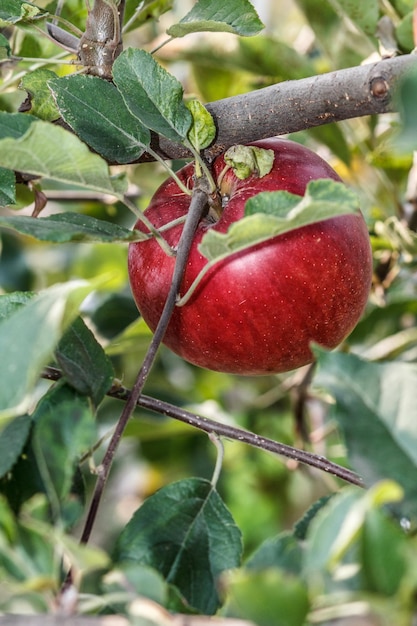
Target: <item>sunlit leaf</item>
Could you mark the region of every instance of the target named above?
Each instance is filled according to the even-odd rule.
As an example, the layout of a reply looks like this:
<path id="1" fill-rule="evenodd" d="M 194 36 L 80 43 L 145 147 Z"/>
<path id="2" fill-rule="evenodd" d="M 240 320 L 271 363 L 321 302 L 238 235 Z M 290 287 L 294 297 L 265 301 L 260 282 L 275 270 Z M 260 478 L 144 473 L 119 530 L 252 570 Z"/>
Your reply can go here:
<path id="1" fill-rule="evenodd" d="M 29 301 L 35 294 L 30 292 L 16 292 L 9 294 L 0 296 L 0 322 L 8 318 L 9 317 L 20 308 L 27 304 Z"/>
<path id="2" fill-rule="evenodd" d="M 183 89 L 179 81 L 169 73 L 145 50 L 129 48 L 120 55 L 116 60 L 113 67 L 113 78 L 125 101 L 132 114 L 136 117 L 147 127 L 175 141 L 181 141 L 185 139 L 191 125 L 192 120 L 190 112 L 183 102 Z"/>
<path id="3" fill-rule="evenodd" d="M 8 356 L 0 361 L 0 419 L 4 420 L 23 413 L 29 408 L 33 389 L 43 368 L 48 362 L 65 329 L 78 313 L 78 307 L 87 294 L 93 289 L 93 285 L 84 281 L 75 281 L 54 286 L 42 292 L 0 323 L 0 353 Z"/>
<path id="4" fill-rule="evenodd" d="M 371 591 L 389 596 L 395 594 L 400 586 L 407 569 L 406 565 L 407 539 L 403 530 L 395 520 L 390 519 L 381 510 L 374 508 L 367 512 L 363 529 L 362 543 L 363 547 L 363 570 L 366 581 Z"/>
<path id="5" fill-rule="evenodd" d="M 276 568 L 271 568 L 264 571 L 238 570 L 226 577 L 226 584 L 229 602 L 227 606 L 228 614 L 235 617 L 239 617 L 259 626 L 304 626 L 309 607 L 309 600 L 306 586 L 300 578 L 292 577 Z"/>
<path id="6" fill-rule="evenodd" d="M 310 589 L 315 593 L 354 590 L 359 585 L 362 590 L 369 584 L 370 590 L 375 591 L 375 584 L 383 584 L 392 579 L 389 574 L 381 572 L 377 582 L 373 568 L 384 563 L 387 568 L 394 566 L 399 574 L 398 559 L 404 567 L 403 555 L 394 554 L 395 550 L 385 550 L 381 541 L 380 528 L 374 526 L 375 514 L 381 512 L 387 504 L 401 497 L 401 489 L 391 481 L 382 481 L 368 491 L 362 491 L 356 488 L 348 488 L 333 497 L 315 516 L 308 530 L 304 556 L 305 573 L 310 584 Z M 365 555 L 363 551 L 368 550 L 370 545 L 379 543 L 379 552 L 385 552 L 385 557 L 381 555 Z M 368 572 L 362 570 L 361 566 L 364 557 L 370 559 Z M 402 533 L 398 525 L 397 539 Z M 392 565 L 388 564 L 392 557 Z M 384 521 L 389 522 L 387 516 Z"/>
<path id="7" fill-rule="evenodd" d="M 371 363 L 360 359 L 352 354 L 330 353 L 319 351 L 317 375 L 314 380 L 314 385 L 332 394 L 336 401 L 332 409 L 332 415 L 337 421 L 346 441 L 349 459 L 353 467 L 362 477 L 367 485 L 371 485 L 380 480 L 389 478 L 398 483 L 404 490 L 404 501 L 399 505 L 404 515 L 417 516 L 417 487 L 413 478 L 417 465 L 417 410 L 415 400 L 415 390 L 417 383 L 417 365 L 397 362 Z"/>
<path id="8" fill-rule="evenodd" d="M 188 138 L 197 151 L 201 150 L 209 146 L 214 141 L 216 134 L 216 127 L 213 118 L 206 108 L 196 99 L 193 99 L 185 103 L 192 115 L 193 121 L 191 128 L 188 134 Z"/>
<path id="9" fill-rule="evenodd" d="M 249 199 L 245 206 L 246 217 L 232 225 L 226 233 L 219 233 L 212 229 L 208 230 L 199 247 L 201 253 L 208 259 L 212 261 L 234 253 L 272 238 L 276 236 L 307 225 L 344 214 L 357 212 L 358 202 L 356 195 L 341 183 L 326 179 L 309 182 L 304 198 L 285 191 L 269 192 L 263 192 Z"/>
<path id="10" fill-rule="evenodd" d="M 23 0 L 2 0 L 0 7 L 0 26 L 4 27 L 9 24 L 14 24 L 20 22 L 30 22 L 47 16 L 48 13 L 30 2 Z"/>
<path id="11" fill-rule="evenodd" d="M 85 144 L 70 132 L 62 128 L 43 121 L 37 121 L 32 124 L 24 135 L 18 138 L 12 138 L 8 137 L 0 140 L 0 166 L 13 170 L 22 171 L 37 177 L 49 178 L 62 183 L 77 185 L 85 188 L 113 193 L 117 191 L 110 176 L 107 164 L 101 157 L 90 152 Z"/>
<path id="12" fill-rule="evenodd" d="M 30 99 L 30 110 L 33 115 L 45 121 L 51 121 L 59 118 L 59 111 L 54 101 L 50 90 L 48 86 L 47 82 L 57 76 L 54 72 L 45 68 L 39 68 L 31 72 L 27 73 L 23 77 L 19 87 L 27 91 Z"/>
<path id="13" fill-rule="evenodd" d="M 122 96 L 113 84 L 96 76 L 72 75 L 64 78 L 49 81 L 62 117 L 71 126 L 78 136 L 100 154 L 110 161 L 121 163 L 132 162 L 140 157 L 150 142 L 150 133 L 128 109 Z"/>
<path id="14" fill-rule="evenodd" d="M 183 17 L 180 22 L 170 27 L 166 32 L 172 37 L 182 37 L 190 33 L 207 31 L 222 32 L 228 32 L 243 36 L 251 36 L 260 32 L 264 26 L 260 20 L 252 4 L 247 0 L 229 0 L 225 2 L 222 0 L 198 0 L 186 16 Z"/>
<path id="15" fill-rule="evenodd" d="M 312 521 L 307 534 L 307 541 L 304 559 L 304 574 L 307 578 L 311 591 L 315 594 L 334 591 L 346 587 L 354 586 L 358 575 L 358 568 L 352 567 L 345 576 L 345 580 L 339 583 L 334 579 L 335 573 L 347 563 L 357 563 L 359 547 L 356 541 L 363 524 L 365 511 L 361 499 L 363 495 L 360 489 L 347 488 L 333 497 L 317 514 Z M 333 569 L 331 569 L 330 564 L 336 541 L 350 547 L 349 555 L 339 555 L 339 560 L 333 563 Z M 344 522 L 350 512 L 354 513 L 356 508 L 360 509 L 356 518 L 358 524 L 355 535 L 353 537 L 349 525 L 344 526 Z"/>

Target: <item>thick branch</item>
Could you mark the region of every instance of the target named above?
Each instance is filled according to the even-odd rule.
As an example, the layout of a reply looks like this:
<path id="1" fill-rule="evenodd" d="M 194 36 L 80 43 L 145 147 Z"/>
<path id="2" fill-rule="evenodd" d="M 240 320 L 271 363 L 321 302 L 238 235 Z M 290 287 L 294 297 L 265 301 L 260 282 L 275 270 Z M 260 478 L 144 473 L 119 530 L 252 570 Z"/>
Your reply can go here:
<path id="1" fill-rule="evenodd" d="M 268 137 L 290 133 L 329 123 L 363 116 L 387 113 L 397 110 L 395 99 L 395 93 L 398 82 L 405 72 L 417 64 L 417 55 L 406 55 L 356 67 L 336 71 L 299 80 L 287 81 L 245 94 L 221 100 L 208 104 L 207 108 L 214 117 L 217 127 L 217 136 L 214 144 L 205 152 L 205 156 L 210 160 L 232 145 L 238 143 L 247 143 Z M 155 139 L 154 148 L 166 158 L 178 158 L 191 156 L 185 148 L 160 137 Z"/>

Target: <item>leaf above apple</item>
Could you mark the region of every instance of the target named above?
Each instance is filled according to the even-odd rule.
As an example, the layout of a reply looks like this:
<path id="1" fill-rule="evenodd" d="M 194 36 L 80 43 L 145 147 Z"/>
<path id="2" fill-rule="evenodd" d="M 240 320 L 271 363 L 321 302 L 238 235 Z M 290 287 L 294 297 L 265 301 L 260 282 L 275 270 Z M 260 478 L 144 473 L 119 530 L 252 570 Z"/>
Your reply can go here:
<path id="1" fill-rule="evenodd" d="M 306 193 L 303 197 L 284 191 L 262 192 L 248 200 L 245 206 L 245 217 L 237 222 L 233 223 L 227 232 L 223 233 L 210 229 L 206 233 L 199 247 L 199 251 L 212 263 L 220 260 L 230 255 L 292 230 L 343 214 L 354 213 L 358 211 L 358 201 L 356 195 L 342 183 L 328 179 L 312 180 L 307 186 Z"/>

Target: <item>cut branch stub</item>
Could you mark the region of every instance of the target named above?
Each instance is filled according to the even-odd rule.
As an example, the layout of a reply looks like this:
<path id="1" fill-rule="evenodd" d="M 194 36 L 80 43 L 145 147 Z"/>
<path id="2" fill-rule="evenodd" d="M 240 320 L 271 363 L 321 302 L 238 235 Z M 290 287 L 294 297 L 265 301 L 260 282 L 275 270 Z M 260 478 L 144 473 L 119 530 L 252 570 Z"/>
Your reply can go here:
<path id="1" fill-rule="evenodd" d="M 78 48 L 78 56 L 82 65 L 86 67 L 86 73 L 95 75 L 110 80 L 112 75 L 112 70 L 113 62 L 121 52 L 123 47 L 121 34 L 122 28 L 125 0 L 120 0 L 117 4 L 115 0 L 95 0 L 93 9 L 89 10 L 86 25 L 86 29 L 80 40 Z"/>

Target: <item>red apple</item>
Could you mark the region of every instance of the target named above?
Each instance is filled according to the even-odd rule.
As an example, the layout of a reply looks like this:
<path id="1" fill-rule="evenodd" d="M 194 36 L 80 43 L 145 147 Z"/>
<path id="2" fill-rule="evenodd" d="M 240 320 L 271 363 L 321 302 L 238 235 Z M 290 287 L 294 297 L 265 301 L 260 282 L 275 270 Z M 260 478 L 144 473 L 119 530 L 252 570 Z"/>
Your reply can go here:
<path id="1" fill-rule="evenodd" d="M 163 342 L 173 351 L 191 363 L 213 370 L 244 375 L 260 375 L 291 370 L 312 361 L 311 341 L 330 349 L 341 343 L 356 325 L 365 307 L 371 283 L 372 259 L 368 233 L 363 217 L 359 213 L 342 215 L 294 230 L 235 254 L 218 263 L 210 270 L 186 304 L 175 308 Z M 252 144 L 274 151 L 275 157 L 272 172 L 260 178 L 255 175 L 240 181 L 230 168 L 219 184 L 221 196 L 229 199 L 220 218 L 215 224 L 209 218 L 201 220 L 192 245 L 181 289 L 183 295 L 207 262 L 197 248 L 208 228 L 224 233 L 232 223 L 243 217 L 246 200 L 262 191 L 286 190 L 303 197 L 308 182 L 314 179 L 327 178 L 341 181 L 335 171 L 315 153 L 292 141 L 273 138 Z M 140 312 L 151 329 L 156 329 L 169 289 L 175 260 L 167 255 L 154 239 L 129 245 L 128 267 L 132 291 Z M 183 193 L 173 180 L 169 179 L 156 191 L 146 212 L 147 218 L 158 228 L 186 213 L 191 199 Z M 182 231 L 182 224 L 163 232 L 171 246 L 176 246 Z M 188 187 L 192 187 L 194 169 L 191 163 L 179 171 L 179 177 Z M 215 181 L 225 166 L 224 159 L 220 155 L 214 164 Z M 140 230 L 146 230 L 139 220 L 135 227 Z"/>

